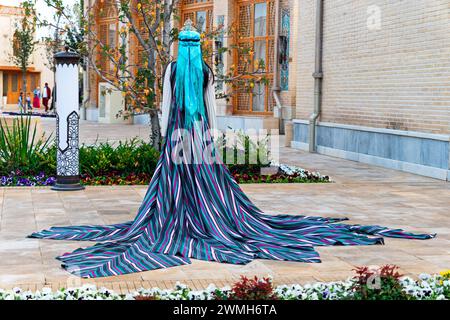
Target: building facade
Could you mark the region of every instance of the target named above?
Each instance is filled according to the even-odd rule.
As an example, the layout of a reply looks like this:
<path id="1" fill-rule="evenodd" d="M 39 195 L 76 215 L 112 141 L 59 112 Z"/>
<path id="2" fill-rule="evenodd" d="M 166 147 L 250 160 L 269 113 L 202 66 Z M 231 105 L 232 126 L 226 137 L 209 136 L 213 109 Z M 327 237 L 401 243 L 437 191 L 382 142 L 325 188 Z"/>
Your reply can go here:
<path id="1" fill-rule="evenodd" d="M 235 43 L 247 46 L 255 52 L 254 59 L 263 60 L 266 67 L 265 74 L 269 81 L 268 85 L 255 85 L 253 92 L 249 92 L 248 88 L 236 88 L 228 99 L 218 99 L 218 125 L 223 129 L 230 127 L 237 129 L 254 128 L 278 129 L 284 120 L 290 120 L 293 114 L 291 110 L 295 102 L 295 78 L 288 75 L 294 71 L 295 59 L 288 54 L 294 50 L 293 46 L 296 33 L 292 27 L 297 13 L 296 1 L 254 0 L 227 0 L 223 1 L 205 0 L 180 0 L 177 12 L 178 19 L 174 24 L 183 24 L 188 18 L 192 21 L 199 31 L 206 31 L 223 26 L 227 30 L 234 25 L 239 32 L 231 36 L 225 34 L 211 41 L 211 49 L 216 50 L 220 47 L 229 47 Z M 117 32 L 120 26 L 117 9 L 114 0 L 92 0 L 90 4 L 84 2 L 96 15 L 95 26 L 99 39 L 110 46 L 118 42 Z M 104 114 L 103 107 L 104 100 L 99 93 L 99 88 L 103 85 L 98 77 L 91 72 L 89 76 L 89 83 L 84 86 L 90 89 L 89 99 L 85 113 L 88 120 L 100 120 Z M 243 59 L 237 54 L 222 54 L 217 63 L 222 70 L 227 70 L 234 65 L 239 70 Z M 129 55 L 131 60 L 138 64 L 140 60 L 140 51 L 136 41 L 130 39 Z M 284 59 L 280 59 L 276 49 L 280 38 L 282 38 Z M 221 89 L 225 93 L 231 89 L 221 85 Z M 108 69 L 108 65 L 102 65 L 102 70 Z M 274 86 L 277 95 L 274 99 Z M 101 16 L 95 13 L 102 12 Z"/>
<path id="2" fill-rule="evenodd" d="M 311 76 L 315 69 L 315 53 L 317 1 L 299 0 L 299 36 L 296 47 L 297 69 L 296 110 L 293 122 L 294 130 L 292 146 L 308 150 L 314 142 L 319 153 L 355 160 L 442 179 L 449 180 L 450 88 L 450 2 L 443 0 L 415 0 L 403 1 L 363 0 L 358 1 L 346 0 L 323 1 L 322 76 L 321 109 L 317 125 L 315 142 L 310 141 L 311 124 L 310 119 L 314 112 L 315 79 Z"/>
<path id="3" fill-rule="evenodd" d="M 239 33 L 234 37 L 223 36 L 214 40 L 212 49 L 238 44 L 250 47 L 256 58 L 265 60 L 269 84 L 256 86 L 251 93 L 243 88 L 235 90 L 229 100 L 219 99 L 217 107 L 219 129 L 280 129 L 292 147 L 415 173 L 445 180 L 450 180 L 450 36 L 450 3 L 445 0 L 412 0 L 404 1 L 368 0 L 355 1 L 350 0 L 180 0 L 179 15 L 181 23 L 190 18 L 201 31 L 223 25 L 227 28 L 234 24 Z M 117 40 L 118 21 L 116 9 L 108 7 L 108 14 L 95 23 L 105 42 L 112 43 Z M 87 104 L 87 119 L 95 120 L 99 113 L 98 79 L 92 74 L 88 77 L 93 93 Z M 219 58 L 218 70 L 239 69 L 243 59 L 237 54 L 225 54 Z M 131 48 L 130 55 L 139 62 L 139 48 Z M 101 5 L 112 4 L 114 0 L 101 0 Z M 218 82 L 218 90 L 229 90 Z"/>
<path id="4" fill-rule="evenodd" d="M 10 108 L 14 109 L 16 107 L 20 93 L 22 90 L 22 73 L 19 67 L 18 67 L 11 62 L 11 56 L 13 52 L 13 37 L 16 24 L 22 16 L 22 10 L 18 7 L 6 6 L 0 5 L 0 87 L 0 108 L 5 109 Z M 45 63 L 46 56 L 43 44 L 37 44 L 36 48 L 31 58 L 29 67 L 26 75 L 27 81 L 27 94 L 32 98 L 32 91 L 37 87 L 43 88 L 45 82 L 48 82 L 51 87 L 53 87 L 53 72 L 49 69 Z"/>

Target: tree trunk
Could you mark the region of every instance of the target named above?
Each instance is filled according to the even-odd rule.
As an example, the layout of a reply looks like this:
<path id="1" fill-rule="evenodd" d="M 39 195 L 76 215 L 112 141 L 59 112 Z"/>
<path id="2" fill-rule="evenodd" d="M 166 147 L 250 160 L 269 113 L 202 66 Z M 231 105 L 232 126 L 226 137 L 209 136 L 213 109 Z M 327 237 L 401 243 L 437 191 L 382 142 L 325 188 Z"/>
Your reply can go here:
<path id="1" fill-rule="evenodd" d="M 151 108 L 149 115 L 150 115 L 150 123 L 149 121 L 151 131 L 150 136 L 150 142 L 155 149 L 160 150 L 161 146 L 161 132 L 159 123 L 159 119 L 157 110 L 154 105 Z M 154 50 L 150 50 L 148 57 L 148 66 L 150 70 L 156 70 L 156 59 Z M 148 84 L 156 93 L 156 85 L 155 76 L 149 80 Z"/>
<path id="2" fill-rule="evenodd" d="M 171 6 L 174 2 L 171 0 L 166 0 L 164 4 L 164 8 L 163 29 L 163 39 L 162 39 L 164 51 L 166 58 L 169 58 L 170 54 L 170 38 L 171 22 L 171 18 L 172 16 L 170 10 L 171 10 Z"/>
<path id="3" fill-rule="evenodd" d="M 22 89 L 21 91 L 23 92 L 22 103 L 22 105 L 25 107 L 22 109 L 27 110 L 26 101 L 27 95 L 27 91 L 26 74 L 26 69 L 24 72 L 22 69 Z"/>
<path id="4" fill-rule="evenodd" d="M 157 110 L 151 110 L 150 113 L 150 125 L 151 129 L 150 138 L 150 142 L 155 149 L 157 150 L 161 150 L 161 133 L 158 114 Z"/>

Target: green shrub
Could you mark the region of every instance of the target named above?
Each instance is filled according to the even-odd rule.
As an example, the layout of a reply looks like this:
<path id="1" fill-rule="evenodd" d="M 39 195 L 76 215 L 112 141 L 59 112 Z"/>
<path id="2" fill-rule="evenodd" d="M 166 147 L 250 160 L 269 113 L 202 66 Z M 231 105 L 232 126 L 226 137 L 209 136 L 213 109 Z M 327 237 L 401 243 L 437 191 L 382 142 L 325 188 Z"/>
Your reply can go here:
<path id="1" fill-rule="evenodd" d="M 7 126 L 5 119 L 0 118 L 0 174 L 6 174 L 19 169 L 22 174 L 32 175 L 40 172 L 44 168 L 48 168 L 54 159 L 48 155 L 48 148 L 53 140 L 51 134 L 49 137 L 37 136 L 37 125 L 31 126 L 31 116 L 21 116 L 13 119 L 11 127 Z"/>
<path id="2" fill-rule="evenodd" d="M 386 265 L 376 270 L 371 270 L 367 266 L 355 268 L 356 276 L 354 279 L 353 289 L 354 293 L 352 299 L 359 300 L 413 300 L 414 297 L 405 292 L 400 280 L 402 276 L 398 271 L 398 266 L 392 265 Z"/>
<path id="3" fill-rule="evenodd" d="M 80 148 L 80 167 L 81 173 L 92 177 L 105 175 L 115 173 L 122 175 L 135 174 L 143 174 L 145 173 L 152 174 L 156 166 L 159 156 L 159 152 L 153 148 L 150 144 L 138 139 L 133 139 L 123 142 L 119 142 L 116 147 L 107 142 L 88 146 L 83 144 Z"/>
<path id="4" fill-rule="evenodd" d="M 269 146 L 269 141 L 270 135 L 266 135 L 265 137 L 251 137 L 247 135 L 241 130 L 238 130 L 233 132 L 235 134 L 233 146 L 231 147 L 227 144 L 227 140 L 225 134 L 218 140 L 217 145 L 223 162 L 227 165 L 231 172 L 239 174 L 259 174 L 262 167 L 266 167 L 270 166 L 269 155 L 270 157 Z"/>

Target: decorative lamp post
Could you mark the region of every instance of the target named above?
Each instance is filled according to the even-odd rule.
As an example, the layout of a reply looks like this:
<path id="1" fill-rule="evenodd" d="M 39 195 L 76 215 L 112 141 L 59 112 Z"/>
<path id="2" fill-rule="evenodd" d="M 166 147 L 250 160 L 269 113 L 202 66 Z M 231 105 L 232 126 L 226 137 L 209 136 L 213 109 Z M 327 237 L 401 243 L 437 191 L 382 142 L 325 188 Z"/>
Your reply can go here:
<path id="1" fill-rule="evenodd" d="M 58 104 L 56 115 L 57 164 L 57 173 L 56 184 L 51 188 L 54 190 L 67 191 L 81 190 L 85 188 L 80 184 L 79 167 L 79 95 L 78 87 L 79 85 L 79 74 L 78 68 L 80 57 L 77 53 L 69 51 L 69 47 L 65 47 L 65 51 L 54 54 L 56 73 L 56 100 Z"/>

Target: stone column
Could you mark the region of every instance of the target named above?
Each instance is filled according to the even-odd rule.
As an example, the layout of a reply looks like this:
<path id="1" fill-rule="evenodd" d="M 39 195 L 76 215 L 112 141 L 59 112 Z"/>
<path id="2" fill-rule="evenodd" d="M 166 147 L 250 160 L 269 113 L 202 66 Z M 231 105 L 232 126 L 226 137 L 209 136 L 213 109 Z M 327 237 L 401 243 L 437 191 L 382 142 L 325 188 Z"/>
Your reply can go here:
<path id="1" fill-rule="evenodd" d="M 56 99 L 58 104 L 56 122 L 57 158 L 57 174 L 56 183 L 52 190 L 65 191 L 81 190 L 85 188 L 80 184 L 79 169 L 79 69 L 78 71 L 80 57 L 77 53 L 71 52 L 67 46 L 65 51 L 57 53 L 54 57 L 56 66 Z"/>

